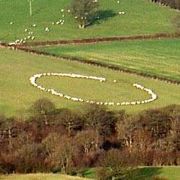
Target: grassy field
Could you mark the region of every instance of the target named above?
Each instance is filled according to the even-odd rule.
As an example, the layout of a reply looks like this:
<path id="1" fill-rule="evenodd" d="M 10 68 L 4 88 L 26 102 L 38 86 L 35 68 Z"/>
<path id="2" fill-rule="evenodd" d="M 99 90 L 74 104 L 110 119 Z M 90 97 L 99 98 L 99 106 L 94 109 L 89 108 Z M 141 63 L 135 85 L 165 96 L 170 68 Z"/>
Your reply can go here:
<path id="1" fill-rule="evenodd" d="M 63 91 L 65 94 L 102 101 L 122 101 L 127 100 L 127 101 L 147 98 L 148 94 L 136 89 L 131 85 L 134 83 L 139 83 L 155 91 L 155 93 L 159 96 L 158 100 L 150 104 L 133 106 L 121 107 L 113 106 L 112 109 L 125 109 L 129 112 L 137 112 L 149 108 L 153 108 L 165 106 L 171 104 L 179 104 L 180 101 L 179 86 L 165 83 L 163 82 L 125 73 L 117 72 L 100 67 L 62 60 L 43 56 L 39 56 L 17 51 L 13 51 L 6 49 L 0 49 L 0 112 L 9 116 L 12 115 L 23 115 L 32 104 L 36 100 L 43 97 L 46 97 L 50 99 L 59 107 L 77 108 L 81 107 L 82 103 L 77 103 L 60 98 L 39 90 L 31 86 L 29 79 L 31 76 L 37 73 L 48 72 L 56 72 L 73 73 L 98 76 L 107 78 L 107 82 L 103 83 L 81 79 L 73 79 L 49 77 L 40 79 L 40 82 L 43 86 Z M 117 83 L 112 82 L 115 79 Z"/>
<path id="2" fill-rule="evenodd" d="M 174 25 L 174 18 L 177 18 L 179 12 L 168 7 L 164 7 L 157 4 L 153 3 L 148 0 L 121 0 L 119 5 L 116 0 L 109 1 L 105 0 L 100 0 L 100 7 L 101 13 L 99 14 L 101 18 L 92 25 L 84 30 L 79 30 L 75 21 L 67 11 L 62 13 L 60 9 L 68 9 L 71 0 L 37 0 L 33 2 L 33 14 L 30 18 L 29 11 L 29 5 L 27 0 L 0 0 L 0 41 L 11 41 L 24 38 L 28 36 L 27 32 L 24 32 L 26 28 L 34 33 L 33 35 L 37 41 L 44 40 L 69 39 L 76 38 L 87 38 L 94 37 L 127 35 L 140 34 L 144 34 L 162 32 L 174 32 L 176 29 Z M 62 18 L 63 14 L 65 22 L 64 25 L 53 25 L 52 23 L 57 21 Z M 124 11 L 126 15 L 119 15 L 118 12 L 120 11 Z M 49 27 L 50 32 L 45 32 L 45 27 Z M 36 23 L 36 28 L 31 26 Z"/>
<path id="3" fill-rule="evenodd" d="M 180 178 L 180 168 L 179 166 L 175 167 L 170 167 L 171 166 L 167 167 L 144 167 L 139 169 L 139 171 L 137 171 L 137 175 L 132 178 L 132 180 L 140 180 L 138 179 L 145 180 L 152 180 L 152 177 L 159 177 L 164 178 L 168 180 L 179 180 Z"/>
<path id="4" fill-rule="evenodd" d="M 40 50 L 54 54 L 59 55 L 82 58 L 82 60 L 85 59 L 100 62 L 107 64 L 111 64 L 116 66 L 152 75 L 163 77 L 170 79 L 176 80 L 180 80 L 180 50 L 179 52 L 180 46 L 180 39 L 165 40 L 131 41 L 121 42 L 103 43 L 87 45 L 77 45 L 59 46 L 40 48 Z"/>
<path id="5" fill-rule="evenodd" d="M 0 175 L 0 180 L 43 180 L 41 179 L 46 180 L 86 180 L 84 179 L 88 180 L 85 178 L 75 177 L 71 176 L 56 174 L 42 174 L 38 173 L 40 174 L 27 174 L 25 175 L 21 174 L 17 175 L 19 174 L 10 175 L 6 176 L 8 175 Z"/>

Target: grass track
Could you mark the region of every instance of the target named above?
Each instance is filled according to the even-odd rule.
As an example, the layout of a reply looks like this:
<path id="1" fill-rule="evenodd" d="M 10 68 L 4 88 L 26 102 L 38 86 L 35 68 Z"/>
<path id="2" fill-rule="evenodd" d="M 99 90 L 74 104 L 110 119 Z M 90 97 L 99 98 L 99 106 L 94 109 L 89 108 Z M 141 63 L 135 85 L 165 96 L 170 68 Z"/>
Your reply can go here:
<path id="1" fill-rule="evenodd" d="M 76 62 L 72 62 L 48 57 L 34 55 L 18 51 L 13 51 L 6 49 L 0 49 L 0 112 L 9 116 L 12 115 L 23 115 L 35 100 L 44 97 L 51 99 L 58 107 L 66 107 L 75 109 L 81 107 L 82 103 L 76 103 L 42 92 L 30 85 L 29 78 L 36 73 L 49 72 L 58 72 L 73 73 L 105 77 L 108 79 L 107 83 L 101 83 L 93 81 L 70 79 L 66 80 L 62 78 L 61 79 L 49 78 L 40 80 L 43 85 L 47 87 L 55 88 L 58 90 L 63 90 L 66 94 L 81 96 L 94 99 L 95 100 L 121 100 L 127 100 L 142 99 L 148 96 L 131 86 L 134 83 L 140 83 L 145 86 L 154 90 L 159 95 L 159 99 L 151 104 L 143 105 L 122 107 L 129 112 L 137 112 L 145 109 L 165 106 L 171 104 L 179 104 L 180 100 L 180 96 L 179 92 L 180 86 L 169 84 L 163 82 L 125 73 L 117 72 L 103 68 L 97 67 Z M 123 108 L 114 106 L 112 109 L 117 110 Z M 119 82 L 116 84 L 112 83 L 115 78 Z"/>
<path id="2" fill-rule="evenodd" d="M 55 22 L 62 18 L 62 14 L 60 10 L 69 6 L 70 0 L 37 0 L 33 2 L 33 15 L 31 18 L 29 15 L 29 6 L 27 0 L 0 0 L 0 41 L 10 41 L 23 38 L 28 35 L 24 31 L 27 27 L 29 30 L 34 32 L 34 35 L 37 41 L 44 40 L 71 39 L 87 38 L 111 36 L 127 35 L 140 34 L 149 34 L 161 32 L 173 32 L 176 30 L 174 24 L 172 23 L 174 18 L 178 16 L 179 12 L 177 10 L 171 9 L 168 7 L 164 7 L 146 0 L 121 0 L 119 4 L 114 0 L 109 1 L 107 0 L 100 0 L 101 5 L 100 10 L 104 11 L 109 18 L 103 19 L 93 25 L 89 27 L 84 30 L 79 30 L 73 18 L 67 13 L 65 13 L 65 23 L 63 26 L 59 25 L 52 25 L 52 22 Z M 125 11 L 126 15 L 119 15 L 111 16 L 111 14 L 116 13 L 116 14 L 120 11 Z M 48 33 L 45 32 L 45 27 L 50 27 L 50 32 Z M 32 25 L 35 23 L 37 27 L 33 29 Z M 13 25 L 10 25 L 10 21 L 14 23 Z M 109 11 L 111 13 L 106 13 Z"/>

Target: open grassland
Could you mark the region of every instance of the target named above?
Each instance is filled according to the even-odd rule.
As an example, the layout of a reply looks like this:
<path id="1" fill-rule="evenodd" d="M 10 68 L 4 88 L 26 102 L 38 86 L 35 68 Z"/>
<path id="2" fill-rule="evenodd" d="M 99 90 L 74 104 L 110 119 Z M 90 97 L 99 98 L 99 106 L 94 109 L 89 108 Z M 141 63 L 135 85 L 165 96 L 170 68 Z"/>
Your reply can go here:
<path id="1" fill-rule="evenodd" d="M 142 91 L 136 89 L 131 85 L 134 83 L 139 83 L 153 90 L 160 97 L 151 104 L 122 107 L 114 106 L 111 108 L 115 110 L 124 109 L 130 112 L 137 112 L 145 109 L 165 106 L 171 104 L 179 104 L 180 100 L 180 93 L 179 95 L 180 86 L 171 84 L 134 75 L 110 70 L 104 68 L 73 62 L 42 56 L 33 55 L 18 51 L 13 51 L 6 49 L 0 49 L 0 112 L 9 116 L 12 115 L 23 115 L 32 104 L 36 100 L 43 97 L 46 97 L 50 99 L 59 107 L 63 107 L 74 108 L 81 107 L 82 103 L 77 103 L 60 98 L 39 90 L 34 87 L 30 84 L 29 78 L 36 73 L 51 72 L 73 73 L 98 76 L 107 78 L 107 82 L 101 83 L 96 81 L 81 79 L 61 78 L 49 77 L 40 79 L 38 83 L 41 83 L 44 87 L 53 88 L 69 95 L 101 101 L 128 101 L 147 98 L 150 97 Z M 114 83 L 113 80 L 117 80 L 117 83 Z"/>
<path id="2" fill-rule="evenodd" d="M 141 34 L 149 34 L 161 32 L 173 32 L 177 30 L 173 22 L 175 18 L 177 19 L 179 12 L 176 10 L 153 3 L 148 0 L 121 0 L 119 5 L 116 0 L 100 0 L 100 15 L 99 13 L 100 20 L 95 21 L 93 25 L 88 27 L 84 30 L 79 30 L 75 21 L 73 17 L 66 11 L 62 13 L 61 10 L 62 9 L 68 10 L 71 0 L 37 0 L 33 1 L 33 14 L 30 18 L 29 13 L 29 5 L 27 0 L 0 0 L 0 41 L 4 41 L 6 42 L 24 38 L 28 36 L 29 33 L 25 32 L 26 27 L 28 30 L 33 32 L 33 35 L 37 41 L 44 40 L 70 39 L 83 38 L 126 35 Z M 64 19 L 65 23 L 62 25 L 54 25 L 51 23 L 56 22 L 60 19 Z M 120 11 L 124 11 L 126 15 L 119 15 L 118 12 Z M 50 32 L 45 32 L 45 27 L 49 27 Z M 36 23 L 36 28 L 31 26 Z M 10 24 L 11 21 L 14 24 Z M 64 15 L 66 17 L 61 17 Z"/>
<path id="3" fill-rule="evenodd" d="M 84 179 L 88 180 L 85 178 L 75 177 L 71 176 L 56 174 L 46 174 L 41 173 L 37 174 L 27 174 L 25 175 L 21 174 L 17 175 L 19 174 L 9 175 L 0 175 L 0 180 L 43 180 L 41 179 L 46 180 L 86 180 Z"/>
<path id="4" fill-rule="evenodd" d="M 101 63 L 113 65 L 124 69 L 128 69 L 133 71 L 142 72 L 145 74 L 154 75 L 161 77 L 163 77 L 174 80 L 180 80 L 180 50 L 179 52 L 180 46 L 180 39 L 173 39 L 171 40 L 160 40 L 130 41 L 122 42 L 102 43 L 87 45 L 89 44 L 78 45 L 52 46 L 44 48 L 40 48 L 40 50 L 53 54 L 61 56 L 73 57 L 82 59 L 91 60 L 97 62 L 101 62 Z"/>

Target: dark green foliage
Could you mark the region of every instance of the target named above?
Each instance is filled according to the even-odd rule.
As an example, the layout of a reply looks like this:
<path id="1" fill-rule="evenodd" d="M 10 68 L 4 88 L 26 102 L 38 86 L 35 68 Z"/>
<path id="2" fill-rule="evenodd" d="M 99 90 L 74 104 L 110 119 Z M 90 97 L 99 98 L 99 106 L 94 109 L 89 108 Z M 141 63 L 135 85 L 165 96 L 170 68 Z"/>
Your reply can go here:
<path id="1" fill-rule="evenodd" d="M 92 23 L 92 19 L 93 20 L 99 5 L 98 0 L 72 0 L 71 7 L 72 14 L 79 24 L 79 28 L 84 28 L 88 25 Z"/>
<path id="2" fill-rule="evenodd" d="M 32 111 L 36 114 L 42 115 L 46 115 L 55 110 L 55 106 L 52 102 L 45 98 L 43 98 L 38 100 L 33 104 L 32 109 Z"/>

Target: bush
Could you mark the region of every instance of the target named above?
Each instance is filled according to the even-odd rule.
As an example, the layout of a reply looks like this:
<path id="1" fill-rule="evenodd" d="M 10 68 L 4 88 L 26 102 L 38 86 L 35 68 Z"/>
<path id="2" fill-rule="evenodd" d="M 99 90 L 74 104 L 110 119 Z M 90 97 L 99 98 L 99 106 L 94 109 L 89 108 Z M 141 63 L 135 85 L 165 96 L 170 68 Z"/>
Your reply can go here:
<path id="1" fill-rule="evenodd" d="M 111 173 L 110 169 L 106 168 L 97 168 L 96 171 L 96 176 L 97 180 L 111 180 L 112 179 L 111 174 Z"/>

